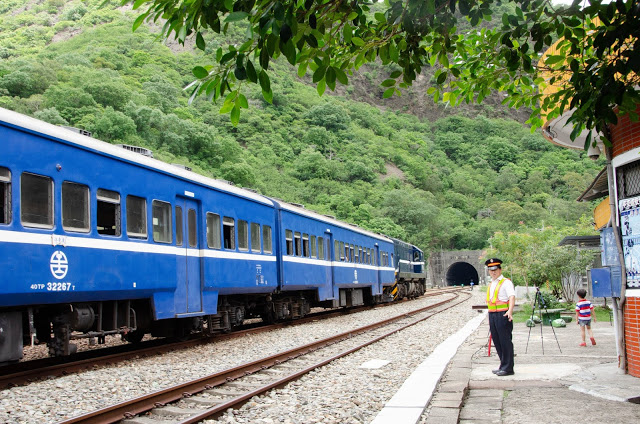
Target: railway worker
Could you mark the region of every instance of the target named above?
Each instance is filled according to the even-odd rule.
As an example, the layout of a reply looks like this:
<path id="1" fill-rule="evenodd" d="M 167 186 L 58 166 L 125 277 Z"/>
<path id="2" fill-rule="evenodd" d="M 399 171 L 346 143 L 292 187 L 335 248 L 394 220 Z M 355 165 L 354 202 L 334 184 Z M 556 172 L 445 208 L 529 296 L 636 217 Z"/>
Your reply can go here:
<path id="1" fill-rule="evenodd" d="M 491 283 L 487 290 L 487 304 L 489 312 L 490 334 L 499 357 L 500 361 L 500 367 L 492 372 L 498 376 L 514 375 L 514 353 L 512 340 L 513 320 L 513 311 L 515 304 L 515 290 L 512 281 L 503 276 L 501 267 L 502 261 L 496 258 L 490 258 L 485 262 L 491 279 Z"/>

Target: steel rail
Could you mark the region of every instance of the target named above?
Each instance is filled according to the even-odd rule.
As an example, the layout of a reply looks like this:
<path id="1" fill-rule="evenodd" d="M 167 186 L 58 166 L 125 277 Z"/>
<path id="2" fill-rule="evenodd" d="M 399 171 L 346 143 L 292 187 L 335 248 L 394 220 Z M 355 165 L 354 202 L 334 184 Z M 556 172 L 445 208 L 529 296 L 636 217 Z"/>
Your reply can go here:
<path id="1" fill-rule="evenodd" d="M 192 381 L 164 389 L 60 422 L 59 424 L 110 424 L 150 411 L 156 407 L 165 405 L 196 394 L 231 381 L 244 377 L 315 351 L 321 348 L 389 324 L 438 307 L 448 303 L 458 298 L 460 294 L 455 294 L 455 297 L 403 314 L 298 347 L 258 360 L 229 369 Z M 246 393 L 191 417 L 181 423 L 192 423 L 220 414 L 230 407 L 240 405 L 252 397 L 285 384 L 317 368 L 325 365 L 332 361 L 378 341 L 381 339 L 427 319 L 440 312 L 436 312 L 425 317 L 403 326 L 340 354 L 336 355 L 288 376 Z M 469 298 L 450 306 L 451 308 Z"/>
<path id="2" fill-rule="evenodd" d="M 200 336 L 184 341 L 171 341 L 171 339 L 160 339 L 143 342 L 138 346 L 131 344 L 97 349 L 81 352 L 70 357 L 47 358 L 23 362 L 16 364 L 0 367 L 0 389 L 13 387 L 30 383 L 46 377 L 58 377 L 93 369 L 97 366 L 112 365 L 132 358 L 155 356 L 172 351 L 184 349 L 213 342 L 228 340 L 284 327 L 298 325 L 317 320 L 356 313 L 371 308 L 371 306 L 346 309 L 329 310 L 305 316 L 299 319 L 258 326 L 253 326 L 228 333 L 221 333 L 210 336 Z M 457 288 L 446 288 L 432 289 L 423 296 L 433 296 L 461 290 Z M 378 307 L 391 306 L 400 302 L 392 302 L 373 306 Z"/>

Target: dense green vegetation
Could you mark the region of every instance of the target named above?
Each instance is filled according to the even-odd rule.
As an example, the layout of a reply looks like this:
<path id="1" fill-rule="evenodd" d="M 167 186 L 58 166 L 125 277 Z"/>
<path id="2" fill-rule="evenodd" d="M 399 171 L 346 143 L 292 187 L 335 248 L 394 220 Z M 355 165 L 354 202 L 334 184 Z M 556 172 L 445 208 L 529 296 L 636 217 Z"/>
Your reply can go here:
<path id="1" fill-rule="evenodd" d="M 238 127 L 232 126 L 227 115 L 220 115 L 218 106 L 201 97 L 188 106 L 188 94 L 183 89 L 193 78 L 191 71 L 202 57 L 190 48 L 165 47 L 146 26 L 132 33 L 133 12 L 115 8 L 117 1 L 101 9 L 96 7 L 104 0 L 42 1 L 4 0 L 0 9 L 0 106 L 54 123 L 84 128 L 106 142 L 140 145 L 153 149 L 155 157 L 168 162 L 187 164 L 199 173 L 224 179 L 306 207 L 414 243 L 425 249 L 482 249 L 494 233 L 550 227 L 569 235 L 585 229 L 573 225 L 594 206 L 574 201 L 604 164 L 589 160 L 583 152 L 557 148 L 515 120 L 457 116 L 455 108 L 447 118 L 430 122 L 405 113 L 364 104 L 348 92 L 343 96 L 318 96 L 315 87 L 307 85 L 284 60 L 276 61 L 271 83 L 275 88 L 272 105 L 264 101 L 259 85 L 248 87 L 247 102 L 253 106 L 242 113 Z M 213 49 L 224 41 L 211 38 L 206 44 Z"/>

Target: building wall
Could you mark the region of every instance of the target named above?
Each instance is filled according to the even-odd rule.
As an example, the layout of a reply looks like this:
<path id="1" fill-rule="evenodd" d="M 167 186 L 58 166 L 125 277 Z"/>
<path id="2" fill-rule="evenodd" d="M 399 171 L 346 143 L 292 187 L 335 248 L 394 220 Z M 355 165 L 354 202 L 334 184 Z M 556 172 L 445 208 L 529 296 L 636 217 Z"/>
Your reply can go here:
<path id="1" fill-rule="evenodd" d="M 626 348 L 628 367 L 628 373 L 636 377 L 640 377 L 640 297 L 629 297 L 627 300 L 624 314 L 625 332 Z"/>
<path id="2" fill-rule="evenodd" d="M 626 344 L 626 353 L 628 369 L 629 374 L 640 378 L 640 290 L 636 288 L 632 288 L 627 286 L 627 299 L 624 311 L 624 329 Z M 613 164 L 615 168 L 638 160 L 640 149 L 640 122 L 632 122 L 628 117 L 620 117 L 617 125 L 610 128 L 613 147 Z M 640 104 L 636 110 L 640 113 Z"/>
<path id="3" fill-rule="evenodd" d="M 613 156 L 614 158 L 634 148 L 640 147 L 640 124 L 631 122 L 628 116 L 620 117 L 617 125 L 610 127 L 611 133 L 611 137 L 613 141 Z M 640 104 L 635 112 L 640 113 Z"/>

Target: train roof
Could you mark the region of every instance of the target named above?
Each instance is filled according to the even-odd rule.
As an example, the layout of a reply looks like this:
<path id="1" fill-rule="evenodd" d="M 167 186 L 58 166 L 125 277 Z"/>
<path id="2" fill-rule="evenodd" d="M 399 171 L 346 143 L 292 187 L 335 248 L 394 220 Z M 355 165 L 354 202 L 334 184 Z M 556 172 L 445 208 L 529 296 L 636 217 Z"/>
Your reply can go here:
<path id="1" fill-rule="evenodd" d="M 312 211 L 300 206 L 285 202 L 279 199 L 272 199 L 274 203 L 277 203 L 281 209 L 285 210 L 305 216 L 336 226 L 360 233 L 386 242 L 393 243 L 392 239 L 386 236 L 369 231 L 355 225 L 349 224 L 319 213 Z"/>
<path id="2" fill-rule="evenodd" d="M 130 162 L 169 174 L 242 197 L 273 206 L 272 200 L 266 197 L 248 190 L 240 188 L 218 180 L 204 176 L 188 170 L 151 158 L 142 155 L 91 137 L 86 136 L 66 128 L 54 125 L 4 108 L 0 108 L 0 124 L 38 134 L 87 149 L 92 150 Z"/>

